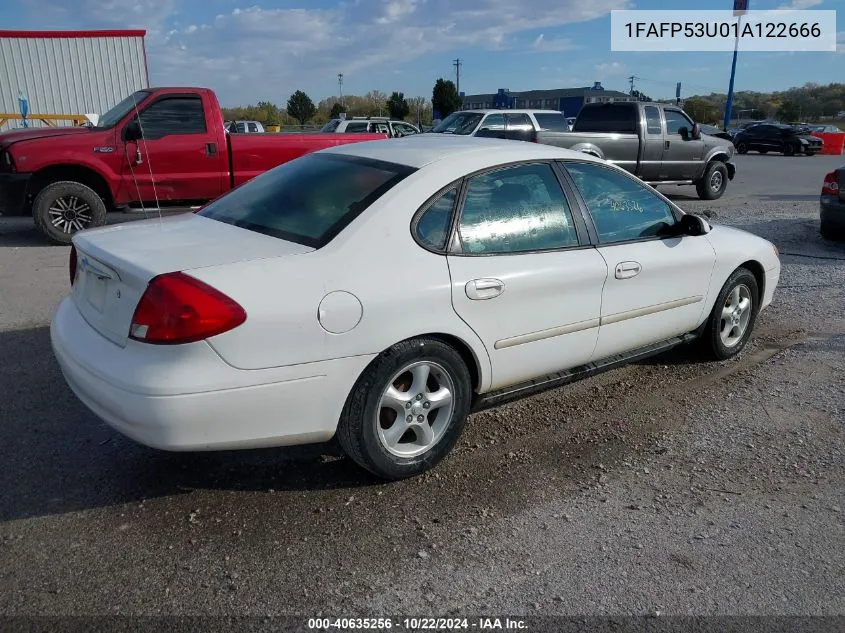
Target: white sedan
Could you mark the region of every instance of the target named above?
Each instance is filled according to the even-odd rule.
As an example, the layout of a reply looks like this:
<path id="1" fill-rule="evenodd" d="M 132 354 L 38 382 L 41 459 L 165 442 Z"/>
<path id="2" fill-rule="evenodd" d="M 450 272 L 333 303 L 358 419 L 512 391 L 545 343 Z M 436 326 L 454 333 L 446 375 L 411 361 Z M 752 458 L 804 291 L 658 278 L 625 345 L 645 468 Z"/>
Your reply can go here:
<path id="1" fill-rule="evenodd" d="M 431 468 L 453 448 L 470 412 L 565 383 L 694 340 L 717 359 L 728 359 L 746 346 L 758 314 L 772 299 L 781 271 L 776 247 L 762 238 L 685 213 L 663 195 L 621 169 L 584 154 L 528 142 L 421 135 L 417 137 L 350 144 L 309 154 L 273 169 L 193 213 L 88 230 L 74 235 L 70 261 L 71 293 L 59 304 L 51 326 L 52 347 L 67 381 L 82 402 L 114 428 L 141 443 L 166 450 L 208 450 L 275 446 L 325 441 L 336 435 L 349 458 L 388 480 L 411 476 Z"/>

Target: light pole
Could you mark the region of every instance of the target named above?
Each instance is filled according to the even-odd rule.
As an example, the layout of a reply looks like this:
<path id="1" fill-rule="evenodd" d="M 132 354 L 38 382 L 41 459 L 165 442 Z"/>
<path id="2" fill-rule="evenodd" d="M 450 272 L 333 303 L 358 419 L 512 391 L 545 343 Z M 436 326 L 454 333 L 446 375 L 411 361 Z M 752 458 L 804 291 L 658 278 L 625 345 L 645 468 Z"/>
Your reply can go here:
<path id="1" fill-rule="evenodd" d="M 344 106 L 343 99 L 342 84 L 343 86 L 343 73 L 338 73 L 339 94 L 341 108 L 345 107 Z"/>
<path id="2" fill-rule="evenodd" d="M 737 34 L 733 56 L 732 63 L 731 73 L 725 111 L 725 116 L 723 124 L 723 129 L 727 130 L 730 122 L 732 112 L 733 100 L 734 84 L 737 60 L 739 39 L 741 22 L 741 17 L 747 12 L 749 0 L 734 0 L 734 16 L 738 17 L 737 26 Z"/>

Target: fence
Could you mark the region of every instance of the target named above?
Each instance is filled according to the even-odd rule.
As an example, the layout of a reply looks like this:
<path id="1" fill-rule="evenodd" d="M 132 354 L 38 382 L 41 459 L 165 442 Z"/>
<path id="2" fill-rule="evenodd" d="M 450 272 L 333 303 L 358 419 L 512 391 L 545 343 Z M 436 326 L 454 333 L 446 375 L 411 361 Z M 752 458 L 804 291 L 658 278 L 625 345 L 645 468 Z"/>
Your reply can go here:
<path id="1" fill-rule="evenodd" d="M 57 127 L 61 124 L 75 126 L 87 121 L 85 115 L 81 114 L 60 115 L 58 114 L 28 114 L 26 118 L 29 127 Z M 23 116 L 19 113 L 0 113 L 0 129 L 1 131 L 8 122 L 10 128 L 16 127 L 21 129 L 22 123 L 15 126 L 10 125 L 12 121 L 23 121 Z"/>

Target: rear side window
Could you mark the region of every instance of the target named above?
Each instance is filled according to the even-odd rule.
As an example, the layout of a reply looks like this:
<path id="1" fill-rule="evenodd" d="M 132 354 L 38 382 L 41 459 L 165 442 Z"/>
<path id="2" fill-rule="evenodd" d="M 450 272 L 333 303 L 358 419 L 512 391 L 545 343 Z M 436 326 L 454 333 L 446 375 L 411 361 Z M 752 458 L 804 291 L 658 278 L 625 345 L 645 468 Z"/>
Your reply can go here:
<path id="1" fill-rule="evenodd" d="M 534 116 L 541 130 L 556 131 L 567 132 L 569 129 L 566 119 L 562 113 L 558 114 L 550 113 L 535 113 Z"/>
<path id="2" fill-rule="evenodd" d="M 524 113 L 516 113 L 518 114 L 507 113 L 507 130 L 533 130 L 533 125 L 529 116 Z"/>
<path id="3" fill-rule="evenodd" d="M 659 109 L 654 106 L 645 106 L 644 108 L 647 127 L 647 134 L 652 135 L 662 135 L 662 127 Z"/>
<path id="4" fill-rule="evenodd" d="M 415 228 L 415 233 L 418 239 L 426 246 L 435 250 L 443 250 L 449 231 L 454 206 L 457 195 L 457 189 L 450 189 L 432 202 L 419 218 Z"/>
<path id="5" fill-rule="evenodd" d="M 320 133 L 333 133 L 338 127 L 341 121 L 340 119 L 333 119 L 328 122 L 321 128 Z"/>
<path id="6" fill-rule="evenodd" d="M 345 132 L 350 133 L 366 133 L 368 130 L 368 122 L 351 122 L 347 124 Z"/>
<path id="7" fill-rule="evenodd" d="M 603 132 L 636 133 L 637 113 L 636 104 L 612 104 L 596 106 L 587 106 L 582 109 L 576 120 L 573 131 L 578 132 Z"/>
<path id="8" fill-rule="evenodd" d="M 197 214 L 239 227 L 315 248 L 324 246 L 355 218 L 383 195 L 415 170 L 407 166 L 357 157 L 315 153 L 306 155 L 283 164 L 251 180 L 209 204 Z"/>

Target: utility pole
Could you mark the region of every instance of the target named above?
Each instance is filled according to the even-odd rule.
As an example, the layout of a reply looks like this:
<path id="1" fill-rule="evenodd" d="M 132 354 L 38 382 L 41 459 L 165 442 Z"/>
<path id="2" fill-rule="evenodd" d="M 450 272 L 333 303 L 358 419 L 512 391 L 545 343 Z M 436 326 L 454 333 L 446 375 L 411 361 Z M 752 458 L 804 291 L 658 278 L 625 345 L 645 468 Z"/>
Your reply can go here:
<path id="1" fill-rule="evenodd" d="M 460 70 L 462 63 L 459 57 L 453 61 L 453 65 L 455 66 L 456 70 L 456 88 L 458 93 L 460 94 Z"/>
<path id="2" fill-rule="evenodd" d="M 737 61 L 739 38 L 741 23 L 741 18 L 747 11 L 749 2 L 746 0 L 734 0 L 734 16 L 738 18 L 737 23 L 737 35 L 733 54 L 730 79 L 723 124 L 723 129 L 727 130 L 731 120 L 734 92 L 734 85 Z"/>
<path id="3" fill-rule="evenodd" d="M 636 77 L 632 75 L 628 78 L 630 83 L 630 91 L 629 95 L 633 97 L 634 91 L 634 81 Z"/>
<path id="4" fill-rule="evenodd" d="M 337 77 L 338 77 L 340 103 L 342 108 L 344 107 L 343 100 L 343 94 L 342 90 L 343 80 L 343 73 L 338 73 Z"/>

